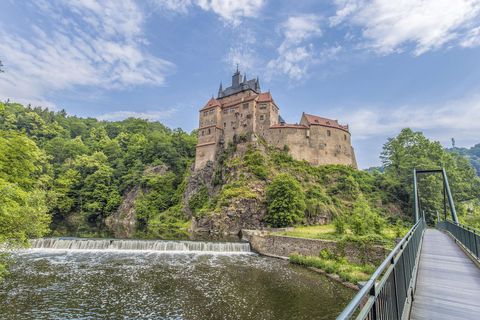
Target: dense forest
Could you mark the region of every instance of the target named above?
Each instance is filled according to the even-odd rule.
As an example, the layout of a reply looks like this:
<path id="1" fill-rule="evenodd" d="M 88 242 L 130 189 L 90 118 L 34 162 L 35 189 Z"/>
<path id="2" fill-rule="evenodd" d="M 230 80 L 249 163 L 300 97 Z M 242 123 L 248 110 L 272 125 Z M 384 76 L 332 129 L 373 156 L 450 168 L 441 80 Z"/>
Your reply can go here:
<path id="1" fill-rule="evenodd" d="M 121 204 L 123 195 L 134 188 L 138 188 L 140 194 L 136 198 L 137 216 L 143 229 L 147 231 L 149 221 L 156 225 L 163 223 L 159 214 L 178 204 L 181 195 L 175 192 L 183 181 L 194 155 L 196 140 L 196 133 L 188 134 L 179 129 L 172 130 L 159 123 L 138 119 L 129 119 L 118 122 L 102 122 L 91 118 L 83 119 L 68 115 L 63 111 L 55 112 L 40 108 L 32 108 L 13 103 L 0 104 L 0 184 L 8 183 L 18 189 L 10 192 L 21 194 L 25 192 L 36 197 L 26 196 L 29 201 L 35 201 L 38 212 L 48 212 L 53 234 L 64 235 L 99 235 L 100 230 L 104 230 L 105 219 L 114 213 Z M 177 217 L 173 214 L 168 219 L 176 221 Z M 18 194 L 11 194 L 12 199 L 17 199 Z M 8 206 L 0 210 L 10 210 Z"/>

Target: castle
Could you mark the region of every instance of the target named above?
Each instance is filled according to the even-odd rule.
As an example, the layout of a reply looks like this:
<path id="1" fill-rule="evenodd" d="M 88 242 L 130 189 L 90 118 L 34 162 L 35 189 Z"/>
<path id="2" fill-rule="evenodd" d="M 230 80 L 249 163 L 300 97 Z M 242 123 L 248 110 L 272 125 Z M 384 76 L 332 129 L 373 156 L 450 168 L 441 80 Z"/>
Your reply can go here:
<path id="1" fill-rule="evenodd" d="M 224 89 L 221 83 L 217 98 L 212 97 L 200 111 L 198 135 L 198 143 L 196 147 L 196 153 L 195 170 L 203 169 L 209 161 L 215 161 L 219 150 L 240 138 L 249 136 L 252 140 L 259 139 L 264 139 L 268 144 L 278 148 L 287 149 L 294 159 L 307 161 L 313 165 L 338 164 L 349 165 L 357 169 L 356 159 L 351 142 L 351 136 L 348 125 L 341 125 L 337 121 L 303 113 L 299 124 L 287 124 L 280 115 L 278 107 L 269 92 L 261 92 L 258 78 L 247 80 L 246 75 L 242 75 L 237 69 L 232 78 L 232 85 Z"/>

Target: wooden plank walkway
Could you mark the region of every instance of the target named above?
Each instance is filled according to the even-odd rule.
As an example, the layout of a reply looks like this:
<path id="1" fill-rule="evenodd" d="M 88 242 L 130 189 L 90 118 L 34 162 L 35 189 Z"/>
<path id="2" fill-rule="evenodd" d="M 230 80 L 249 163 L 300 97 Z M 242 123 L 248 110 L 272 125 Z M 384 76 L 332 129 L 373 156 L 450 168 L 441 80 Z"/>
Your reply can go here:
<path id="1" fill-rule="evenodd" d="M 473 263 L 450 237 L 443 232 L 433 229 L 426 229 L 421 252 L 417 282 L 417 287 L 412 307 L 411 318 L 416 320 L 431 319 L 480 319 L 480 269 Z"/>

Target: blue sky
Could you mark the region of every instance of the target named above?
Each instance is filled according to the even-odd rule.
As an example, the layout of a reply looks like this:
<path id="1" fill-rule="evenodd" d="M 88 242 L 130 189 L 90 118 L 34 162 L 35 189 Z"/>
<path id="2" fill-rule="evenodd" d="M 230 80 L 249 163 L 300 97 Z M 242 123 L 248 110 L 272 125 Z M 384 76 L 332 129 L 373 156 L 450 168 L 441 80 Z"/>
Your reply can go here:
<path id="1" fill-rule="evenodd" d="M 0 0 L 0 57 L 6 73 L 0 73 L 0 98 L 65 110 L 71 114 L 117 120 L 132 116 L 161 121 L 171 127 L 180 127 L 189 132 L 197 125 L 198 110 L 217 91 L 220 81 L 227 85 L 237 62 L 250 79 L 259 75 L 262 90 L 270 90 L 285 119 L 293 123 L 298 122 L 302 111 L 336 119 L 349 124 L 359 165 L 363 168 L 379 164 L 379 153 L 387 138 L 395 136 L 404 126 L 423 131 L 427 136 L 449 146 L 453 136 L 459 146 L 469 146 L 480 142 L 480 0 L 375 0 L 288 1 L 284 0 L 146 0 L 24 1 Z"/>

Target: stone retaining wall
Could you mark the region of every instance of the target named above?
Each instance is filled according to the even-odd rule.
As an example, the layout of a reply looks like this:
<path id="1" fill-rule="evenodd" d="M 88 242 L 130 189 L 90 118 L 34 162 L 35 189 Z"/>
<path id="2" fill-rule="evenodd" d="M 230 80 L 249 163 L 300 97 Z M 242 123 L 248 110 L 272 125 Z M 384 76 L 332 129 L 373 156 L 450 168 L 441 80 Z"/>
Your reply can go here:
<path id="1" fill-rule="evenodd" d="M 256 251 L 257 253 L 271 256 L 286 257 L 294 253 L 303 255 L 314 256 L 318 256 L 321 250 L 326 249 L 331 252 L 344 256 L 350 263 L 371 263 L 377 265 L 385 258 L 388 252 L 385 248 L 378 246 L 363 248 L 357 244 L 353 243 L 349 243 L 342 245 L 335 241 L 292 237 L 275 235 L 269 235 L 268 233 L 256 230 L 242 230 L 242 238 L 250 242 L 252 250 Z"/>

